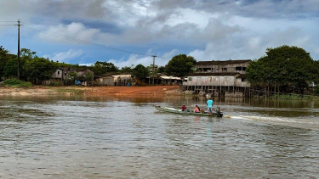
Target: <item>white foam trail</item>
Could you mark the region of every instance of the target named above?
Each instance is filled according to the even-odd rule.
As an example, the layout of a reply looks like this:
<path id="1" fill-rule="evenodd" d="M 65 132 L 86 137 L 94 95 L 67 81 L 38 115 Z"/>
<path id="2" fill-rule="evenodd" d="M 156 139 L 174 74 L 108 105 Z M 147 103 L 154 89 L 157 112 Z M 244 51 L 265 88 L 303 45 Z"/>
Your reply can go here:
<path id="1" fill-rule="evenodd" d="M 279 123 L 296 124 L 312 124 L 319 125 L 319 119 L 316 120 L 316 121 L 313 119 L 298 119 L 294 118 L 276 117 L 271 117 L 253 116 L 231 116 L 228 118 L 244 120 L 256 121 L 263 122 Z"/>

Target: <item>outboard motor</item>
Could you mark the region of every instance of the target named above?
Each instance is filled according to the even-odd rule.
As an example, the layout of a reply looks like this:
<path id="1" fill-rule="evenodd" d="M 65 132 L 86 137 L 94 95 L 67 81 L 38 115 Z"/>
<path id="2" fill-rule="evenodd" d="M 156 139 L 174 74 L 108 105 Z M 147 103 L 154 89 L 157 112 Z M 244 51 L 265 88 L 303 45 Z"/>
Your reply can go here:
<path id="1" fill-rule="evenodd" d="M 216 109 L 217 117 L 223 117 L 223 113 L 220 109 L 220 107 L 217 107 Z"/>

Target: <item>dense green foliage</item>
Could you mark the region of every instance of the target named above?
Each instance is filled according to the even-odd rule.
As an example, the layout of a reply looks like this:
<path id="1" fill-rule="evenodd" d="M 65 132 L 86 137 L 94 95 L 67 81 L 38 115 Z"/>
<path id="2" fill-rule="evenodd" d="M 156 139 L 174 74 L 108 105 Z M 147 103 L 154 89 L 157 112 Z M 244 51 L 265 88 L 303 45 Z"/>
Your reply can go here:
<path id="1" fill-rule="evenodd" d="M 8 79 L 3 82 L 4 85 L 8 87 L 30 87 L 33 85 L 29 82 L 21 81 L 21 80 L 14 78 L 10 79 Z"/>
<path id="2" fill-rule="evenodd" d="M 52 74 L 56 69 L 57 67 L 55 64 L 48 60 L 43 58 L 36 57 L 32 59 L 28 59 L 23 67 L 23 76 L 26 76 L 28 81 L 32 81 L 34 82 L 37 80 L 47 80 L 51 78 Z"/>
<path id="3" fill-rule="evenodd" d="M 134 68 L 134 65 L 133 65 L 129 67 L 126 67 L 128 66 L 122 67 L 120 71 L 123 73 L 132 73 Z"/>
<path id="4" fill-rule="evenodd" d="M 310 54 L 303 49 L 293 46 L 292 47 L 284 45 L 273 49 L 269 47 L 266 52 L 267 55 L 256 60 L 251 62 L 246 71 L 248 77 L 248 81 L 255 86 L 260 86 L 264 88 L 264 89 L 269 88 L 279 92 L 283 91 L 288 92 L 298 91 L 303 94 L 305 88 L 308 88 L 310 83 L 314 82 L 318 82 L 318 73 L 313 73 L 316 71 L 314 67 L 315 62 L 313 60 L 310 56 Z"/>
<path id="5" fill-rule="evenodd" d="M 193 57 L 189 56 L 187 56 L 184 54 L 179 54 L 181 55 L 177 55 L 172 58 L 165 67 L 165 72 L 169 75 L 177 76 L 180 77 L 184 77 L 189 74 L 193 72 L 193 68 L 196 61 Z"/>
<path id="6" fill-rule="evenodd" d="M 149 75 L 149 71 L 148 68 L 147 68 L 141 64 L 139 64 L 133 69 L 132 76 L 134 78 L 136 78 L 137 83 L 143 84 L 141 83 L 143 83 L 145 78 Z"/>
<path id="7" fill-rule="evenodd" d="M 9 60 L 16 59 L 16 56 L 12 54 L 9 54 L 8 50 L 4 49 L 1 45 L 0 48 L 0 78 L 1 80 L 4 75 L 5 66 L 6 66 Z M 17 70 L 15 70 L 15 75 L 17 75 Z"/>
<path id="8" fill-rule="evenodd" d="M 92 69 L 92 71 L 93 71 L 95 75 L 100 75 L 105 74 L 111 72 L 116 72 L 118 71 L 118 67 L 117 67 L 112 63 L 105 62 L 101 62 L 97 61 L 94 65 Z"/>

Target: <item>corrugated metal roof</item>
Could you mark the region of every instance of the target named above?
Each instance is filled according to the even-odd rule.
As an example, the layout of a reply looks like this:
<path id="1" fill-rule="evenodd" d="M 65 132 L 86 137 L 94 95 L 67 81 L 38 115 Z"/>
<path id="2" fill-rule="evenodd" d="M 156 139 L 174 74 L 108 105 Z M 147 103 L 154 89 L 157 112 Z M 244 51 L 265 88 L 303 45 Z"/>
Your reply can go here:
<path id="1" fill-rule="evenodd" d="M 245 59 L 241 60 L 227 60 L 223 61 L 221 60 L 203 61 L 198 61 L 195 65 L 195 66 L 202 65 L 223 65 L 232 64 L 245 63 L 251 61 L 250 59 Z"/>
<path id="2" fill-rule="evenodd" d="M 238 72 L 220 72 L 218 73 L 194 73 L 190 75 L 187 76 L 233 76 L 241 74 Z"/>
<path id="3" fill-rule="evenodd" d="M 170 79 L 181 80 L 181 78 L 180 77 L 168 76 L 162 76 L 159 78 L 166 79 Z"/>

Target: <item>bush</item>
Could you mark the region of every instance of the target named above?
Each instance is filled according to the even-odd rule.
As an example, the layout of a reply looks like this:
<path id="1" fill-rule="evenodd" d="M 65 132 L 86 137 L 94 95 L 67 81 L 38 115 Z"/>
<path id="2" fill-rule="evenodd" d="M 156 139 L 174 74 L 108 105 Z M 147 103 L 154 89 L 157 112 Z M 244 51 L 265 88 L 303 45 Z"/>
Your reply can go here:
<path id="1" fill-rule="evenodd" d="M 290 100 L 312 100 L 313 98 L 313 96 L 311 95 L 306 95 L 294 94 L 291 94 L 287 95 L 275 95 L 269 98 L 274 99 Z"/>
<path id="2" fill-rule="evenodd" d="M 33 85 L 29 82 L 21 81 L 21 80 L 14 78 L 10 79 L 8 79 L 3 82 L 4 85 L 8 87 L 30 87 Z"/>
<path id="3" fill-rule="evenodd" d="M 61 86 L 61 83 L 56 81 L 53 81 L 52 83 L 51 81 L 49 85 L 52 86 Z"/>

